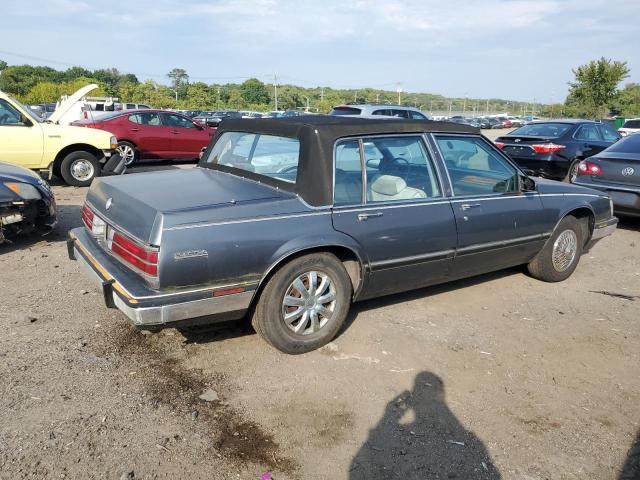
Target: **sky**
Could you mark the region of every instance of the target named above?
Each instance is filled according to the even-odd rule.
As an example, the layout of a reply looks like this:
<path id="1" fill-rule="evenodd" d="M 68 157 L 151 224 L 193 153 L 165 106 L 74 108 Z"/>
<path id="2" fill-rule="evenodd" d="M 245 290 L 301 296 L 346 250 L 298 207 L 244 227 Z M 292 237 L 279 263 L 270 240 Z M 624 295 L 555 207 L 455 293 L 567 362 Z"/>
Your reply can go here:
<path id="1" fill-rule="evenodd" d="M 252 76 L 271 83 L 275 74 L 279 82 L 314 87 L 397 89 L 399 82 L 403 91 L 435 93 L 453 97 L 498 98 L 546 103 L 564 101 L 572 74 L 571 69 L 601 56 L 628 62 L 632 74 L 626 82 L 640 82 L 640 39 L 636 31 L 640 15 L 640 0 L 576 0 L 205 0 L 1 0 L 0 58 L 11 64 L 40 64 L 62 69 L 75 64 L 91 69 L 115 67 L 121 71 L 168 84 L 166 73 L 175 67 L 186 69 L 192 81 L 211 83 L 241 82 Z"/>

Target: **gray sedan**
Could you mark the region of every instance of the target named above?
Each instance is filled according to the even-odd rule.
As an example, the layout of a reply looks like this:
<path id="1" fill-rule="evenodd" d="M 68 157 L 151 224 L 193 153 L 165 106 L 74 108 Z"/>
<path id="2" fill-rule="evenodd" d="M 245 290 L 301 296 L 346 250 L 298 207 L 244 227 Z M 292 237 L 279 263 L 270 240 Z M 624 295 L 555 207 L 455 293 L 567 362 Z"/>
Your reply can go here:
<path id="1" fill-rule="evenodd" d="M 154 172 L 96 179 L 90 188 L 83 211 L 84 227 L 71 230 L 68 245 L 70 257 L 79 261 L 102 291 L 107 306 L 120 309 L 135 325 L 144 328 L 238 319 L 250 314 L 255 330 L 277 349 L 292 354 L 314 350 L 330 341 L 342 327 L 352 302 L 436 284 L 526 263 L 532 276 L 551 283 L 567 279 L 577 267 L 581 254 L 617 227 L 608 195 L 593 189 L 528 177 L 475 128 L 449 123 L 312 116 L 287 119 L 225 119 L 196 169 Z"/>

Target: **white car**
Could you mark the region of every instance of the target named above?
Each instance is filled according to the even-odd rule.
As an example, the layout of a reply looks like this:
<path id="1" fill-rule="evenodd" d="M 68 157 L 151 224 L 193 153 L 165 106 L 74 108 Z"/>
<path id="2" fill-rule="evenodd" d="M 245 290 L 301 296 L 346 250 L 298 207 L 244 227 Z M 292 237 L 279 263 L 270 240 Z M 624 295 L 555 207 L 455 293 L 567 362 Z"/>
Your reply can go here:
<path id="1" fill-rule="evenodd" d="M 622 126 L 617 130 L 619 134 L 623 137 L 634 133 L 640 132 L 640 118 L 636 118 L 634 119 L 630 119 L 626 120 Z"/>

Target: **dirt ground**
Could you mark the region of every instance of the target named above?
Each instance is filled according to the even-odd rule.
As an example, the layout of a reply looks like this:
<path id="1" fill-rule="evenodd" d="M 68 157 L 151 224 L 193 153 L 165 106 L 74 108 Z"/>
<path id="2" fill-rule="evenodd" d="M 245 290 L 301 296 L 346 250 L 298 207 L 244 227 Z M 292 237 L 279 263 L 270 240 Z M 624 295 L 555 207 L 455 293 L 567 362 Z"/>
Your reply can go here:
<path id="1" fill-rule="evenodd" d="M 341 335 L 325 349 L 300 356 L 286 356 L 270 348 L 243 322 L 187 331 L 171 329 L 153 333 L 135 331 L 117 310 L 108 310 L 76 262 L 68 261 L 64 239 L 69 228 L 81 225 L 80 210 L 86 189 L 55 185 L 61 222 L 51 236 L 25 238 L 0 249 L 0 479 L 206 479 L 258 479 L 268 471 L 274 479 L 617 479 L 640 429 L 640 220 L 624 220 L 617 232 L 583 256 L 575 274 L 562 284 L 536 282 L 519 268 L 355 305 Z"/>

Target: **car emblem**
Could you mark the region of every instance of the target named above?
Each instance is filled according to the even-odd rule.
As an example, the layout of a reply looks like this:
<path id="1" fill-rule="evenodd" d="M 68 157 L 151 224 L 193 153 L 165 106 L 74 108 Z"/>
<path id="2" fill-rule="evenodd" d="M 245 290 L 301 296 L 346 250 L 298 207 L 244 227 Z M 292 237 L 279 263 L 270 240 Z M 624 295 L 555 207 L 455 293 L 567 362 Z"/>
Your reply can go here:
<path id="1" fill-rule="evenodd" d="M 621 172 L 623 176 L 629 176 L 633 175 L 635 171 L 634 168 L 630 167 L 626 167 L 628 168 L 624 168 Z"/>
<path id="2" fill-rule="evenodd" d="M 109 210 L 111 207 L 113 202 L 112 198 L 108 198 L 105 205 L 106 210 Z"/>
<path id="3" fill-rule="evenodd" d="M 516 143 L 521 141 L 521 139 L 517 138 L 514 140 Z"/>

